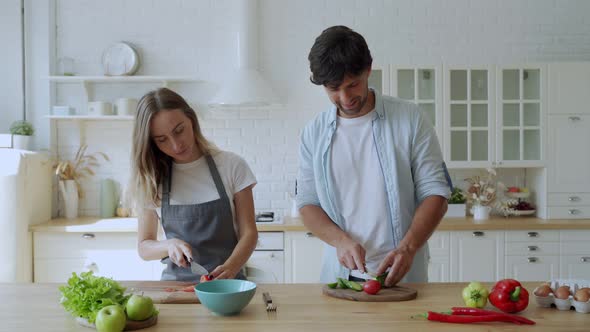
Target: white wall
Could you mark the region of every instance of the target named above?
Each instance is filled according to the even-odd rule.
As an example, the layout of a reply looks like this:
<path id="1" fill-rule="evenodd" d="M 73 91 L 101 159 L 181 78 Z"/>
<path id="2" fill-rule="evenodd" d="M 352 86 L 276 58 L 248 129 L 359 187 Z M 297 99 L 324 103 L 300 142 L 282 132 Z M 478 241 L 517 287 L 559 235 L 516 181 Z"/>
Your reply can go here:
<path id="1" fill-rule="evenodd" d="M 21 11 L 21 0 L 4 0 L 0 2 L 0 44 L 2 48 L 0 55 L 0 133 L 7 133 L 11 123 L 16 120 L 22 120 L 23 116 L 22 81 L 22 72 Z"/>
<path id="2" fill-rule="evenodd" d="M 322 89 L 310 83 L 307 56 L 314 39 L 329 25 L 345 24 L 365 35 L 377 64 L 502 63 L 519 63 L 533 61 L 590 60 L 590 1 L 523 0 L 519 1 L 463 0 L 444 1 L 328 0 L 261 0 L 259 13 L 260 51 L 259 66 L 284 99 L 286 106 L 256 109 L 210 110 L 203 106 L 208 96 L 199 84 L 172 86 L 199 108 L 199 116 L 207 135 L 221 147 L 242 154 L 250 164 L 259 179 L 255 192 L 256 210 L 271 210 L 283 213 L 289 204 L 287 192 L 292 190 L 296 173 L 298 132 L 306 121 L 329 105 Z M 138 74 L 163 75 L 192 75 L 217 83 L 237 61 L 233 30 L 237 14 L 232 0 L 159 1 L 127 0 L 84 1 L 74 0 L 56 0 L 55 19 L 57 26 L 55 49 L 57 58 L 64 56 L 73 57 L 77 74 L 101 74 L 100 57 L 104 49 L 111 43 L 122 40 L 133 42 L 141 51 L 143 64 Z M 90 150 L 107 152 L 114 160 L 101 168 L 97 177 L 85 185 L 89 194 L 82 204 L 82 214 L 97 214 L 98 179 L 109 176 L 124 182 L 128 165 L 130 123 L 87 123 Z M 111 101 L 119 97 L 138 97 L 153 86 L 101 86 L 93 90 L 94 99 Z M 59 136 L 60 152 L 66 155 L 77 147 L 79 128 L 73 123 L 60 123 Z M 63 84 L 57 89 L 56 103 L 72 105 L 83 110 L 80 86 Z M 48 112 L 37 99 L 36 118 Z M 35 80 L 49 73 L 38 70 L 32 75 Z M 508 171 L 517 175 L 515 182 L 522 181 L 523 171 Z M 464 178 L 460 173 L 453 172 L 456 179 Z M 48 145 L 38 141 L 40 148 Z"/>

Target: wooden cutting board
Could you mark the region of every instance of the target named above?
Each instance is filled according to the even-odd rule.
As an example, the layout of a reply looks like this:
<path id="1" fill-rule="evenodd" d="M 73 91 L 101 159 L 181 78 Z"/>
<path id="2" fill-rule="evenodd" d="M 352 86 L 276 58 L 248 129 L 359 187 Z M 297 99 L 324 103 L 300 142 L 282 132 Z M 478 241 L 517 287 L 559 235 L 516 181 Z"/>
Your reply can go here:
<path id="1" fill-rule="evenodd" d="M 368 294 L 363 291 L 355 291 L 351 289 L 339 289 L 341 288 L 332 289 L 325 285 L 323 285 L 322 290 L 324 295 L 347 300 L 365 302 L 389 302 L 413 300 L 417 297 L 417 291 L 410 288 L 400 286 L 396 286 L 389 288 L 382 288 L 377 294 L 373 295 Z"/>
<path id="2" fill-rule="evenodd" d="M 159 304 L 187 304 L 200 303 L 200 302 L 194 291 L 188 293 L 182 290 L 188 286 L 194 286 L 195 283 L 188 282 L 166 281 L 123 281 L 119 283 L 123 286 L 127 288 L 125 293 L 142 294 L 151 297 L 154 303 Z M 168 290 L 174 290 L 172 291 L 166 291 Z"/>

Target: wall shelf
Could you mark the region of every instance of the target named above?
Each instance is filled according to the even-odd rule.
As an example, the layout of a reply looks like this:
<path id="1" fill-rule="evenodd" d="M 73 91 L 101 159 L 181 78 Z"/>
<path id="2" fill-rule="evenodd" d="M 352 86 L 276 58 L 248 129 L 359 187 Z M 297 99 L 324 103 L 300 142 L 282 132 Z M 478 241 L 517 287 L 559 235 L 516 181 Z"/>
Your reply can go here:
<path id="1" fill-rule="evenodd" d="M 45 78 L 52 82 L 67 83 L 86 83 L 84 82 L 93 83 L 140 83 L 165 82 L 163 83 L 172 82 L 203 82 L 195 77 L 181 76 L 48 76 Z"/>
<path id="2" fill-rule="evenodd" d="M 135 118 L 135 116 L 125 115 L 111 115 L 97 116 L 75 115 L 50 115 L 46 117 L 52 120 L 73 120 L 96 121 L 133 121 Z"/>

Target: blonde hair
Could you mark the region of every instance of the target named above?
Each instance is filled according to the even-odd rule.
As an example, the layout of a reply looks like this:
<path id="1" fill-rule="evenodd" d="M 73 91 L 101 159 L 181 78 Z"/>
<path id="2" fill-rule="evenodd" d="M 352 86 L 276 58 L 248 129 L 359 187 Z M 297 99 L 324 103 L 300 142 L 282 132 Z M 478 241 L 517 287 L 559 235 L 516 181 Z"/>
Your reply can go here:
<path id="1" fill-rule="evenodd" d="M 161 88 L 149 92 L 142 97 L 138 103 L 132 138 L 132 154 L 130 179 L 126 198 L 135 211 L 139 212 L 146 207 L 158 207 L 161 198 L 158 188 L 162 184 L 164 177 L 168 176 L 168 172 L 172 159 L 158 148 L 150 135 L 150 123 L 155 114 L 161 111 L 179 110 L 190 119 L 193 129 L 196 145 L 204 155 L 211 155 L 219 152 L 218 148 L 203 136 L 195 111 L 191 108 L 182 96 L 167 88 Z"/>

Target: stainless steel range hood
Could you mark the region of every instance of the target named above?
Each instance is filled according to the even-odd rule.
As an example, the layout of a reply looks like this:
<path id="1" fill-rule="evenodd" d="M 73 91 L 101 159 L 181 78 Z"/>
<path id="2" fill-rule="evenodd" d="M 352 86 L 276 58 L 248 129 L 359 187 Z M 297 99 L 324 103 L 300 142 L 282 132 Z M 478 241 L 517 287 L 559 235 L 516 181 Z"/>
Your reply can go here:
<path id="1" fill-rule="evenodd" d="M 240 0 L 236 2 L 239 7 L 239 15 L 236 34 L 237 50 L 237 66 L 229 73 L 227 78 L 223 81 L 219 92 L 209 101 L 209 105 L 214 106 L 261 106 L 279 103 L 279 99 L 269 83 L 265 79 L 258 71 L 258 28 L 257 24 L 258 4 L 258 0 Z"/>

